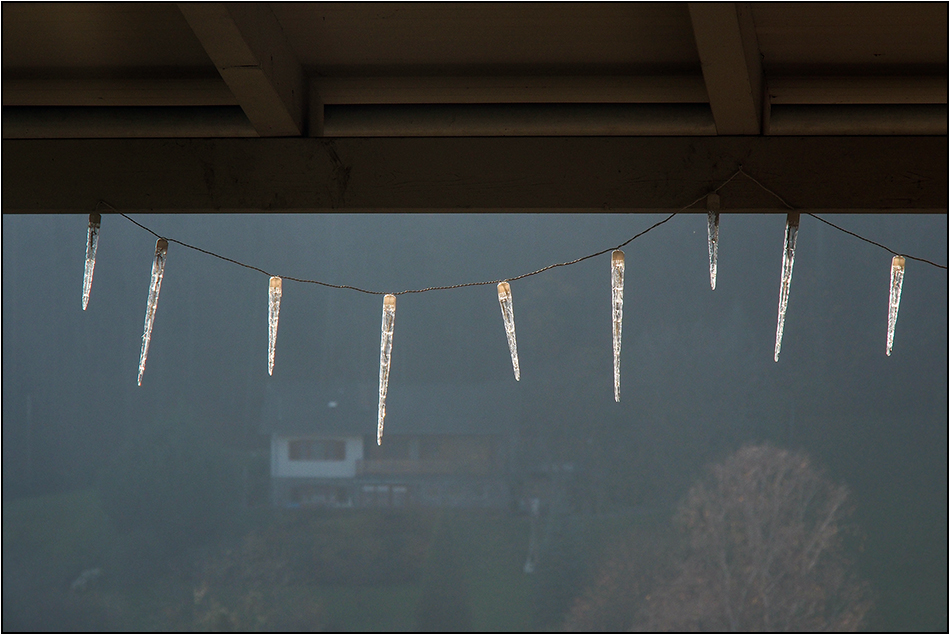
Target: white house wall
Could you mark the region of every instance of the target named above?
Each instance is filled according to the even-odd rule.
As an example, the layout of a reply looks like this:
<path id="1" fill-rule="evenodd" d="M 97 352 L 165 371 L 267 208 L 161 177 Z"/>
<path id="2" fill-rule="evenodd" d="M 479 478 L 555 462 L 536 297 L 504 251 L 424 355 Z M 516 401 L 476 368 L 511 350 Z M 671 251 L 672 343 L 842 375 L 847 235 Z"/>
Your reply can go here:
<path id="1" fill-rule="evenodd" d="M 272 449 L 271 474 L 275 477 L 351 478 L 356 476 L 357 462 L 363 458 L 362 437 L 319 437 L 328 440 L 343 440 L 345 444 L 345 458 L 341 461 L 313 460 L 289 460 L 289 442 L 293 440 L 318 437 L 284 437 L 277 435 L 272 435 Z"/>

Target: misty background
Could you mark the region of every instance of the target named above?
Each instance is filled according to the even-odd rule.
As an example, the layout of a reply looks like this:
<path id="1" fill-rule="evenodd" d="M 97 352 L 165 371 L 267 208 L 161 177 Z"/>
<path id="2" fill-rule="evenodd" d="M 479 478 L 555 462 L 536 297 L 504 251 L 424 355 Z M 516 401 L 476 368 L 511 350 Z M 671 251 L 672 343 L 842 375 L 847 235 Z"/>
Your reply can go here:
<path id="1" fill-rule="evenodd" d="M 748 443 L 762 441 L 806 452 L 834 480 L 848 485 L 861 537 L 858 567 L 877 593 L 872 629 L 947 630 L 948 279 L 946 271 L 908 259 L 892 357 L 884 356 L 890 254 L 803 215 L 780 360 L 772 362 L 785 215 L 721 215 L 718 288 L 709 290 L 705 214 L 682 214 L 625 247 L 626 261 L 621 404 L 613 401 L 609 254 L 511 283 L 521 364 L 522 460 L 572 465 L 579 513 L 606 514 L 632 509 L 667 517 L 707 466 Z M 136 441 L 166 434 L 200 434 L 207 447 L 264 456 L 260 474 L 239 477 L 266 481 L 269 438 L 259 432 L 267 382 L 285 379 L 374 384 L 378 379 L 381 297 L 284 280 L 274 378 L 267 376 L 267 276 L 171 243 L 142 387 L 135 383 L 155 237 L 117 215 L 104 213 L 89 310 L 80 309 L 87 216 L 3 215 L 3 327 L 3 502 L 97 487 L 138 460 Z M 279 274 L 387 292 L 507 278 L 617 245 L 665 216 L 650 214 L 538 214 L 362 214 L 132 215 L 158 233 Z M 411 384 L 514 381 L 495 285 L 398 296 L 389 395 Z M 904 253 L 947 263 L 947 215 L 828 215 L 828 220 Z M 3 571 L 5 614 L 21 560 L 5 528 Z M 240 472 L 208 470 L 207 479 Z"/>

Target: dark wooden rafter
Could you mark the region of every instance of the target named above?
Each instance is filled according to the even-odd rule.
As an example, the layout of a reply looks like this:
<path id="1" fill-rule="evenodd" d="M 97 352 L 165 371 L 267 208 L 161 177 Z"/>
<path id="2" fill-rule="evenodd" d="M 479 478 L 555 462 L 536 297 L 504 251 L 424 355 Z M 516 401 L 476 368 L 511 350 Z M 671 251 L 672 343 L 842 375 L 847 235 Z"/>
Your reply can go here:
<path id="1" fill-rule="evenodd" d="M 948 76 L 827 76 L 817 77 L 789 76 L 768 79 L 769 105 L 799 104 L 948 104 Z"/>
<path id="2" fill-rule="evenodd" d="M 4 7 L 3 137 L 9 139 L 304 136 L 347 137 L 423 136 L 884 135 L 947 135 L 946 6 L 935 3 L 718 3 L 671 3 L 453 4 L 269 3 L 7 3 Z"/>
<path id="3" fill-rule="evenodd" d="M 763 75 L 761 59 L 751 11 L 744 3 L 701 2 L 689 4 L 689 10 L 710 104 L 719 135 L 756 135 L 762 132 Z"/>
<path id="4" fill-rule="evenodd" d="M 2 201 L 4 212 L 91 212 L 100 200 L 131 212 L 252 211 L 571 211 L 673 211 L 707 194 L 742 167 L 801 211 L 946 213 L 948 185 L 947 137 L 758 137 L 606 137 L 262 139 L 161 139 L 3 140 Z M 720 191 L 723 213 L 750 211 L 787 211 L 777 198 L 740 175 Z"/>
<path id="5" fill-rule="evenodd" d="M 250 121 L 261 137 L 298 136 L 304 133 L 306 113 L 305 105 L 306 91 L 303 69 L 285 38 L 279 23 L 266 3 L 180 3 L 179 8 Z"/>
<path id="6" fill-rule="evenodd" d="M 3 79 L 3 106 L 114 107 L 238 106 L 238 100 L 218 75 L 214 76 L 159 78 L 88 78 L 74 79 L 22 78 Z"/>

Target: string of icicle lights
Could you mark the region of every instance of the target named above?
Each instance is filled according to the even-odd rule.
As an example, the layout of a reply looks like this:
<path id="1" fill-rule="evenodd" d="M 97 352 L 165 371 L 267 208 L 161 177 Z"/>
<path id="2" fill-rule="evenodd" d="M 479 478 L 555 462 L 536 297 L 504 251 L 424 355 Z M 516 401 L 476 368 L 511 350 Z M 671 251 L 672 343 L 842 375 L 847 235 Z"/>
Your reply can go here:
<path id="1" fill-rule="evenodd" d="M 268 291 L 268 374 L 273 373 L 283 280 L 312 284 L 376 295 L 383 295 L 380 356 L 377 444 L 382 442 L 391 359 L 396 305 L 396 296 L 474 286 L 497 285 L 498 297 L 510 353 L 515 380 L 520 380 L 520 367 L 518 357 L 511 282 L 539 274 L 557 267 L 569 266 L 611 252 L 610 271 L 615 401 L 620 402 L 620 360 L 623 306 L 624 268 L 623 247 L 667 222 L 678 214 L 705 200 L 707 215 L 710 288 L 716 288 L 719 235 L 720 203 L 719 190 L 741 174 L 773 196 L 789 209 L 786 220 L 774 355 L 774 361 L 779 360 L 801 214 L 783 198 L 740 168 L 709 193 L 698 198 L 620 244 L 570 261 L 552 264 L 537 270 L 505 279 L 412 289 L 391 293 L 294 277 L 273 275 L 262 269 L 171 238 L 163 237 L 101 200 L 97 208 L 104 205 L 157 238 L 151 274 L 138 372 L 138 386 L 142 381 L 170 242 L 270 276 Z M 891 354 L 907 258 L 947 270 L 947 266 L 898 252 L 836 225 L 813 214 L 806 214 L 838 230 L 892 253 L 886 348 L 886 355 Z M 94 211 L 89 218 L 82 300 L 83 311 L 88 307 L 102 217 Z"/>

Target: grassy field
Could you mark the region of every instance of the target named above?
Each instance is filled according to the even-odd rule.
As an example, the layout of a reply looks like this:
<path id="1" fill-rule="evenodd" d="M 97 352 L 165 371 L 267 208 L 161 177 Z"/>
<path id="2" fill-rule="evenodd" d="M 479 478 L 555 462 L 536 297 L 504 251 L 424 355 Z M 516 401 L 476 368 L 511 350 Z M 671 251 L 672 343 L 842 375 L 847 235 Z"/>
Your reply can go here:
<path id="1" fill-rule="evenodd" d="M 528 518 L 503 515 L 460 514 L 447 517 L 445 522 L 452 524 L 452 533 L 456 538 L 458 561 L 469 592 L 469 604 L 472 618 L 470 630 L 486 632 L 526 630 L 532 628 L 531 611 L 531 578 L 522 573 L 530 529 Z"/>
<path id="2" fill-rule="evenodd" d="M 249 630 L 267 629 L 265 620 L 305 605 L 316 608 L 323 630 L 410 632 L 419 630 L 420 604 L 426 596 L 449 591 L 467 614 L 467 628 L 478 631 L 532 630 L 532 578 L 522 572 L 530 527 L 530 519 L 497 512 L 407 511 L 398 515 L 359 511 L 340 511 L 295 518 L 286 512 L 265 512 L 257 524 L 254 566 L 305 571 L 312 561 L 318 567 L 362 567 L 367 571 L 403 566 L 392 558 L 412 558 L 413 572 L 409 579 L 388 583 L 384 579 L 369 583 L 301 584 L 299 580 L 227 586 L 218 582 L 215 605 L 197 600 L 203 577 L 188 569 L 193 550 L 136 577 L 122 567 L 138 567 L 132 557 L 155 547 L 138 536 L 118 534 L 112 527 L 94 489 L 3 503 L 4 631 L 17 628 L 169 630 L 220 629 L 236 623 Z M 232 537 L 228 543 L 206 545 L 202 552 L 223 559 L 231 576 L 241 553 L 232 551 L 243 539 Z M 85 592 L 69 589 L 82 571 L 101 567 L 102 575 Z M 262 546 L 274 534 L 292 551 L 277 553 Z M 297 550 L 302 561 L 288 564 Z M 386 535 L 393 524 L 397 525 L 394 536 Z M 315 571 L 315 581 L 327 572 Z"/>
<path id="3" fill-rule="evenodd" d="M 32 579 L 48 584 L 73 581 L 83 570 L 101 565 L 116 535 L 102 509 L 96 490 L 90 489 L 33 498 L 17 499 L 3 502 L 2 539 L 4 562 L 4 588 L 6 588 L 8 568 L 29 567 Z"/>

